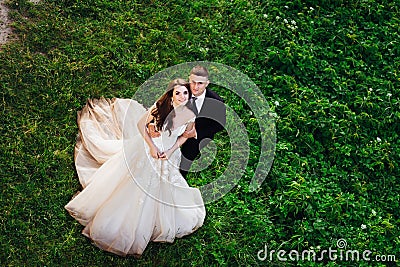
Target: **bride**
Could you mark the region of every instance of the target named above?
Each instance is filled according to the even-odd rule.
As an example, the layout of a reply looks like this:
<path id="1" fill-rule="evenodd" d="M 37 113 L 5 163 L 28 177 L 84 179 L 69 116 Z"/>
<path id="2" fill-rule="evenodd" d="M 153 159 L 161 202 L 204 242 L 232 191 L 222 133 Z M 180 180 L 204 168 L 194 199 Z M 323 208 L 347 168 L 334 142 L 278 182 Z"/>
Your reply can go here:
<path id="1" fill-rule="evenodd" d="M 172 242 L 177 238 L 190 234 L 202 226 L 205 216 L 205 209 L 200 191 L 196 188 L 191 188 L 179 172 L 179 165 L 181 156 L 179 147 L 187 140 L 180 134 L 193 127 L 195 115 L 186 105 L 191 94 L 188 84 L 182 79 L 175 79 L 169 83 L 167 90 L 148 111 L 138 102 L 128 99 L 106 99 L 90 100 L 78 115 L 79 136 L 75 148 L 75 162 L 79 180 L 83 188 L 81 192 L 77 193 L 65 207 L 72 217 L 85 226 L 82 233 L 92 240 L 95 245 L 104 250 L 123 256 L 129 255 L 140 256 L 150 241 L 159 242 Z M 152 139 L 148 133 L 147 127 L 155 127 L 161 130 L 161 136 Z"/>

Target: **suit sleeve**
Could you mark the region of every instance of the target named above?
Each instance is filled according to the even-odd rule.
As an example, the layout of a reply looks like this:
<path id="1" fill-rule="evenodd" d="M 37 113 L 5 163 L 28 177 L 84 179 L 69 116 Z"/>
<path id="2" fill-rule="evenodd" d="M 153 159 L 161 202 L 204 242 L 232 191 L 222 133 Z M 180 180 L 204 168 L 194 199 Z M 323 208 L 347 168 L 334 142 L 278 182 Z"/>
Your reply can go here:
<path id="1" fill-rule="evenodd" d="M 213 98 L 210 97 L 207 101 L 207 105 L 206 109 L 196 121 L 196 125 L 197 133 L 197 139 L 202 140 L 200 139 L 208 138 L 212 139 L 216 133 L 223 130 L 225 126 L 226 122 L 226 109 L 225 105 L 223 101 L 219 96 L 215 94 Z"/>

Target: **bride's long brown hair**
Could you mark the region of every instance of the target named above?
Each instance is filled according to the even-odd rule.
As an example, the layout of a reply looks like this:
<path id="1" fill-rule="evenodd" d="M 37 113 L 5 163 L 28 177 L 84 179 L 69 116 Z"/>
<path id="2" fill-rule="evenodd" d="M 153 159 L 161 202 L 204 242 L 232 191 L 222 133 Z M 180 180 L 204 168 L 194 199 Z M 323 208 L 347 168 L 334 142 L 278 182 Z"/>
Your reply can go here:
<path id="1" fill-rule="evenodd" d="M 158 130 L 162 130 L 165 124 L 165 130 L 168 130 L 170 134 L 173 126 L 173 119 L 175 116 L 175 111 L 172 102 L 173 93 L 175 86 L 184 86 L 188 89 L 189 95 L 189 100 L 191 97 L 191 92 L 190 87 L 188 82 L 183 79 L 179 78 L 173 80 L 168 84 L 166 92 L 157 100 L 155 107 L 151 112 L 151 114 L 155 119 L 156 126 Z"/>

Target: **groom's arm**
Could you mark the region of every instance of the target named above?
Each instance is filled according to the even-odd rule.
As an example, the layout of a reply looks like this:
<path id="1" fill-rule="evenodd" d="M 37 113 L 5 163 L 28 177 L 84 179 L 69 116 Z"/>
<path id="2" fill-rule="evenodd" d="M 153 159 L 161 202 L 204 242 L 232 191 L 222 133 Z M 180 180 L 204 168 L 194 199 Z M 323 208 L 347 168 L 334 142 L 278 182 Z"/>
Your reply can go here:
<path id="1" fill-rule="evenodd" d="M 224 103 L 216 100 L 214 100 L 211 105 L 207 107 L 208 111 L 206 112 L 204 117 L 199 117 L 197 121 L 197 139 L 201 140 L 205 138 L 209 139 L 213 139 L 215 134 L 223 130 L 225 126 L 226 122 L 226 108 Z"/>
<path id="2" fill-rule="evenodd" d="M 195 126 L 195 123 L 193 123 L 193 127 L 190 129 L 186 129 L 181 136 L 182 136 L 188 139 L 191 138 L 197 138 L 197 134 Z"/>
<path id="3" fill-rule="evenodd" d="M 181 135 L 187 138 L 203 139 L 206 138 L 213 139 L 214 135 L 218 132 L 223 130 L 225 126 L 226 122 L 226 108 L 223 99 L 213 91 L 208 90 L 209 98 L 204 101 L 208 102 L 204 115 L 200 116 L 196 120 L 198 123 L 198 127 L 194 127 L 191 131 L 186 131 Z"/>

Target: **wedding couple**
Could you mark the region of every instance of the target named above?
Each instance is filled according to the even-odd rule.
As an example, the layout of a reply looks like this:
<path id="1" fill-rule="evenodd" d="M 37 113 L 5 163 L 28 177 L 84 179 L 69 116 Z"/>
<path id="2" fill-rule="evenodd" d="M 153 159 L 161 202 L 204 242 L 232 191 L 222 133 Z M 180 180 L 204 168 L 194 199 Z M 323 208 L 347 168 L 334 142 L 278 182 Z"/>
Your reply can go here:
<path id="1" fill-rule="evenodd" d="M 148 111 L 138 102 L 128 99 L 98 99 L 88 100 L 87 104 L 78 114 L 79 133 L 75 150 L 75 165 L 82 188 L 65 207 L 78 222 L 85 226 L 83 234 L 91 239 L 101 249 L 123 256 L 129 255 L 140 256 L 150 241 L 159 242 L 172 242 L 177 238 L 190 234 L 203 225 L 206 212 L 200 191 L 188 185 L 185 178 L 193 161 L 199 154 L 201 149 L 213 138 L 215 134 L 223 129 L 226 121 L 226 110 L 222 99 L 214 92 L 207 88 L 209 83 L 208 70 L 200 65 L 191 70 L 188 83 L 182 79 L 176 79 L 170 82 L 165 92 Z"/>

